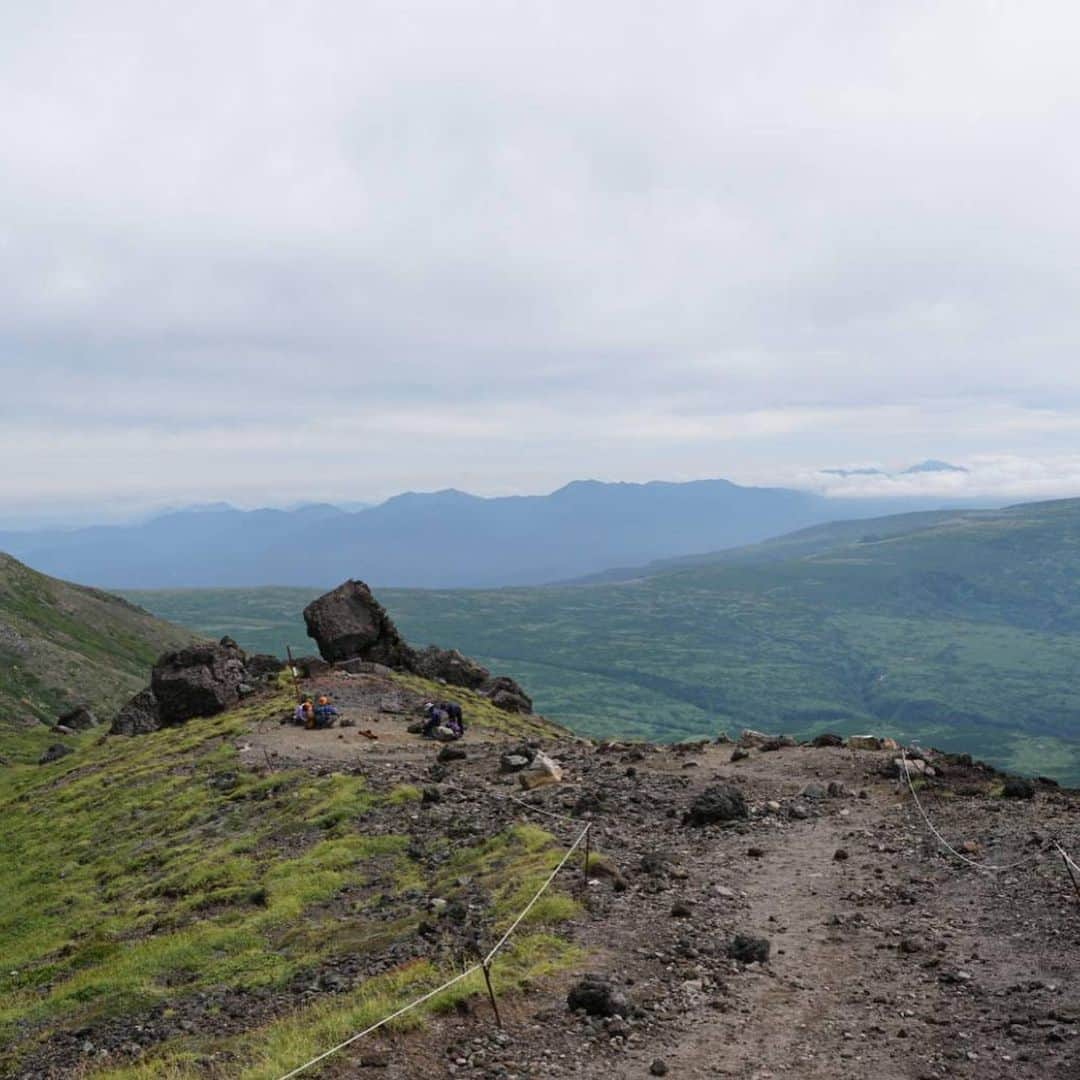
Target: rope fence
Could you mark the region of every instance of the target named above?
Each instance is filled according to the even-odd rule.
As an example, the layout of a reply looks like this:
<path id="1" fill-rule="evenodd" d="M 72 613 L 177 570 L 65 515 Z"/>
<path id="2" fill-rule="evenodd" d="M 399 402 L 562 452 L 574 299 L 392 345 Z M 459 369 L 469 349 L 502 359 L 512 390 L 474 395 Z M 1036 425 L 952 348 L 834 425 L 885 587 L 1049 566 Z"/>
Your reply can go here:
<path id="1" fill-rule="evenodd" d="M 504 948 L 514 932 L 560 873 L 578 848 L 584 843 L 586 847 L 585 873 L 588 871 L 588 841 L 592 825 L 590 821 L 584 827 L 537 891 L 482 960 L 430 991 L 416 998 L 392 1013 L 283 1075 L 278 1080 L 290 1080 L 352 1044 L 420 1006 L 478 971 L 482 972 L 498 1026 L 502 1026 L 490 972 L 493 959 Z M 570 821 L 574 819 L 533 806 L 511 796 L 496 796 L 519 803 L 526 808 Z"/>

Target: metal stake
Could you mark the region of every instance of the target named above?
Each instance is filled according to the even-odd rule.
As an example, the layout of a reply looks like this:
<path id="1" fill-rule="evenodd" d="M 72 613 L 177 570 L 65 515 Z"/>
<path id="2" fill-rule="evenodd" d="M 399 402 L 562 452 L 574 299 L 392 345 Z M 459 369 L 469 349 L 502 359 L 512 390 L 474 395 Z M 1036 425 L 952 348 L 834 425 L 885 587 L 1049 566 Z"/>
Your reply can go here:
<path id="1" fill-rule="evenodd" d="M 489 961 L 482 964 L 482 969 L 497 1025 L 500 1029 L 504 1029 L 501 1019 L 489 972 L 490 965 Z"/>

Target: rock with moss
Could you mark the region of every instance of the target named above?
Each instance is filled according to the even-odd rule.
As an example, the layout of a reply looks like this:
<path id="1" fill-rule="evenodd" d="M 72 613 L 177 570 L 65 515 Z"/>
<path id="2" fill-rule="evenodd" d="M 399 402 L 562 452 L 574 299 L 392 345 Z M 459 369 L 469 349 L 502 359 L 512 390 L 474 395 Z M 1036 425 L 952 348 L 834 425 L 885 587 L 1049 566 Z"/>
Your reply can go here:
<path id="1" fill-rule="evenodd" d="M 92 711 L 85 704 L 81 704 L 57 717 L 57 725 L 73 731 L 84 731 L 97 727 L 99 722 Z"/>

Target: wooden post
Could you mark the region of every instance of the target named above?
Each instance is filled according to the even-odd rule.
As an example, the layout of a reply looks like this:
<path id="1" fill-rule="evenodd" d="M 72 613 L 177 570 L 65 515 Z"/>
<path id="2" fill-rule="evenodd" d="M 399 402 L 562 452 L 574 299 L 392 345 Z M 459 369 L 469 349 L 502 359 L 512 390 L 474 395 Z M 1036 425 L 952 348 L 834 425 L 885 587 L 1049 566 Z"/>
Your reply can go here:
<path id="1" fill-rule="evenodd" d="M 289 669 L 293 682 L 297 700 L 297 704 L 301 704 L 302 696 L 291 651 L 291 646 L 287 645 L 286 647 Z"/>
<path id="2" fill-rule="evenodd" d="M 584 870 L 585 886 L 588 887 L 588 880 L 590 859 L 591 837 L 591 822 L 586 826 L 585 835 L 584 862 Z"/>
<path id="3" fill-rule="evenodd" d="M 497 1025 L 500 1029 L 504 1029 L 501 1019 L 489 972 L 490 962 L 486 961 L 482 965 L 482 969 Z"/>

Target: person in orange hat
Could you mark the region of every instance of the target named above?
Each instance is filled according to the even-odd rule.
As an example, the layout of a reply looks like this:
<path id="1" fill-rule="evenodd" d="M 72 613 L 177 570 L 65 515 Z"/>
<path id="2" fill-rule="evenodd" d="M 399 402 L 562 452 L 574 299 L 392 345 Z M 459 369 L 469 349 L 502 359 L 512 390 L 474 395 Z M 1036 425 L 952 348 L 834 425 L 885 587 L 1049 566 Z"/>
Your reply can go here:
<path id="1" fill-rule="evenodd" d="M 317 705 L 315 709 L 315 726 L 318 730 L 332 727 L 339 715 L 338 711 L 330 702 L 329 698 L 324 695 L 319 697 Z"/>

